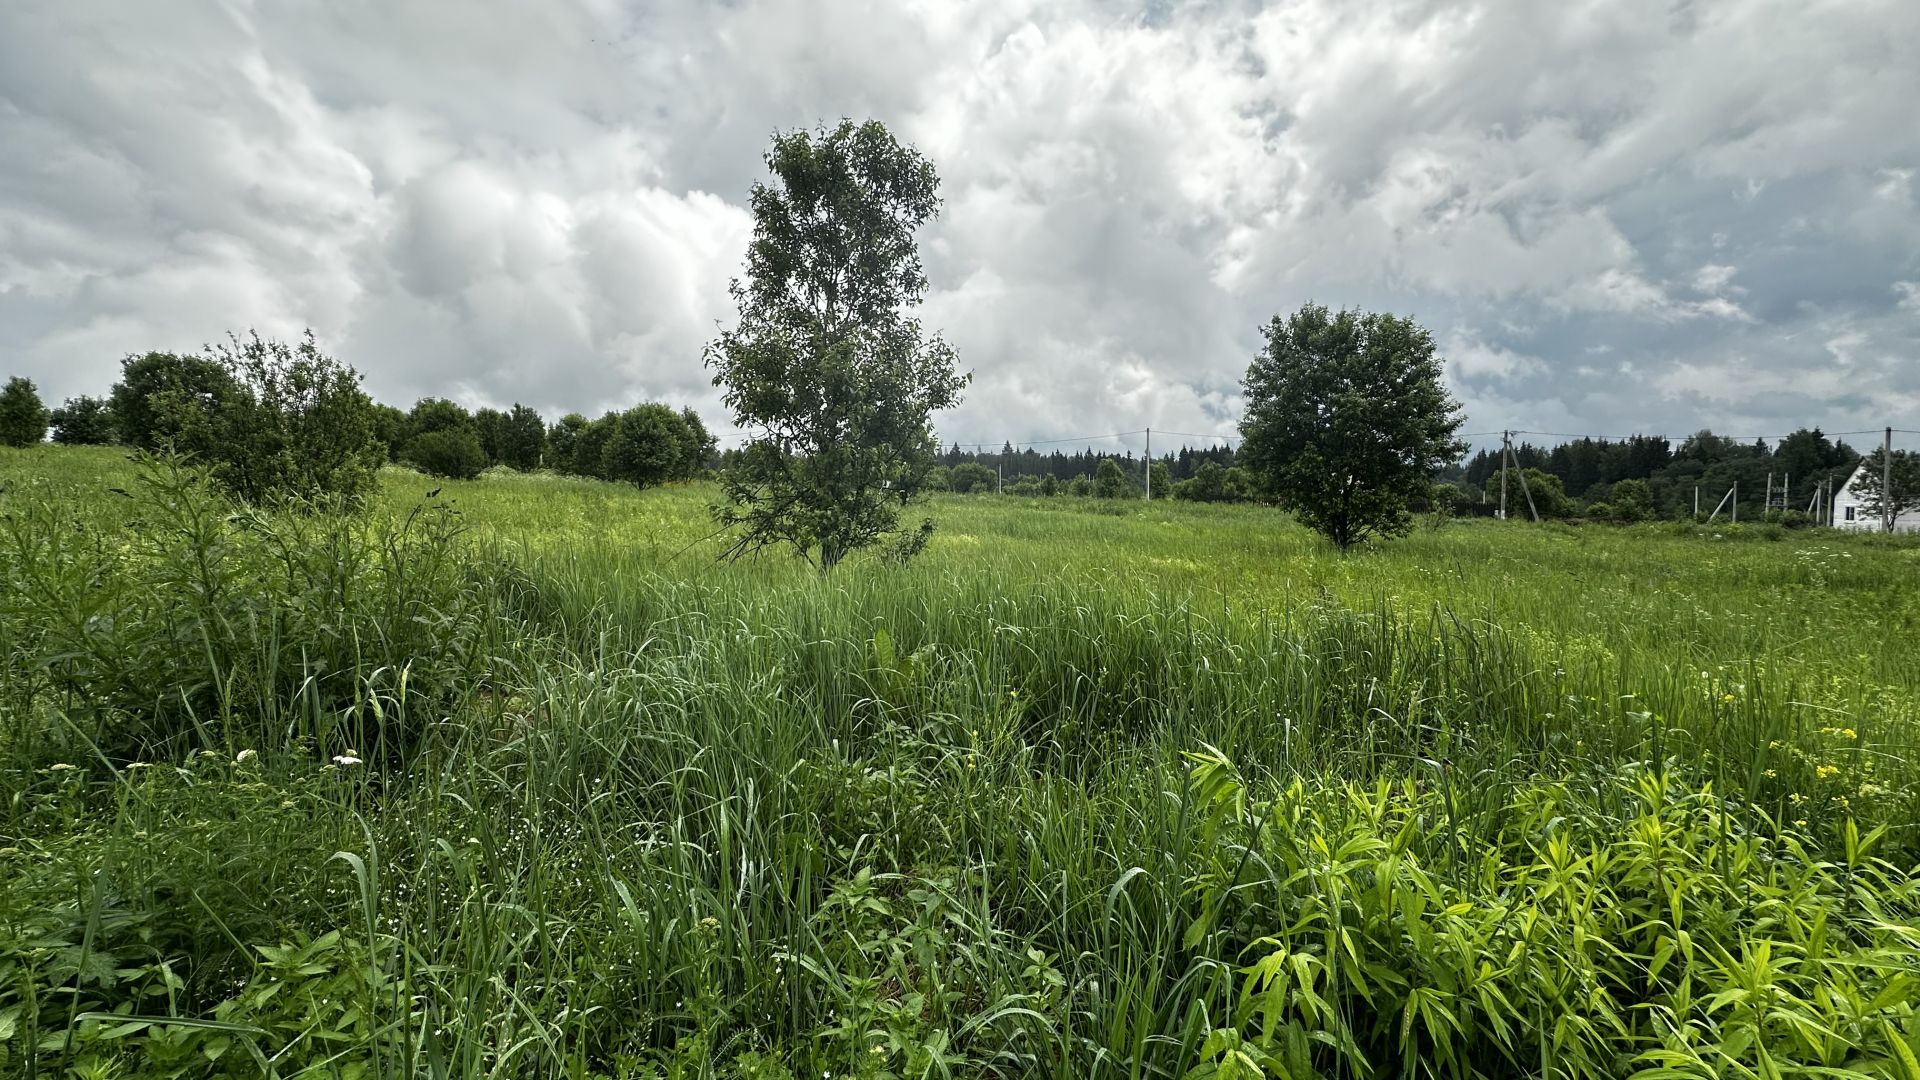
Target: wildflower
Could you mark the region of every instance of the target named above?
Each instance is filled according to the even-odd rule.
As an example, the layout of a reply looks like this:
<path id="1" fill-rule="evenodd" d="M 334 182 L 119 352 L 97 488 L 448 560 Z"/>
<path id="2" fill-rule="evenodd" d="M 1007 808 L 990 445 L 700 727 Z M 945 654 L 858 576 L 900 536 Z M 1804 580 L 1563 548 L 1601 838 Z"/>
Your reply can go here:
<path id="1" fill-rule="evenodd" d="M 1776 770 L 1772 769 L 1767 769 L 1762 773 L 1765 778 L 1771 779 L 1776 777 Z"/>
<path id="2" fill-rule="evenodd" d="M 235 760 L 236 764 L 244 764 L 255 759 L 257 755 L 255 750 L 251 749 L 242 749 L 236 756 Z"/>
<path id="3" fill-rule="evenodd" d="M 344 754 L 333 757 L 333 764 L 340 766 L 356 766 L 362 764 L 362 759 L 351 754 Z"/>
<path id="4" fill-rule="evenodd" d="M 1806 797 L 1802 794 L 1798 792 L 1794 792 L 1789 795 L 1789 802 L 1796 805 L 1804 802 Z"/>
<path id="5" fill-rule="evenodd" d="M 280 809 L 291 809 L 295 807 L 295 801 L 288 799 L 290 800 L 283 800 L 280 804 Z"/>
<path id="6" fill-rule="evenodd" d="M 150 763 L 144 762 L 134 762 L 127 765 L 126 769 L 130 771 L 133 770 L 147 769 L 152 767 Z"/>
<path id="7" fill-rule="evenodd" d="M 1768 743 L 1768 750 L 1778 750 L 1782 748 L 1782 743 L 1778 740 L 1773 740 Z"/>
<path id="8" fill-rule="evenodd" d="M 61 772 L 74 770 L 78 767 L 68 763 L 57 763 L 49 766 L 48 771 L 53 772 Z"/>
<path id="9" fill-rule="evenodd" d="M 1804 818 L 1800 818 L 1795 820 L 1793 823 L 1796 828 L 1805 828 L 1808 824 L 1808 820 Z"/>
<path id="10" fill-rule="evenodd" d="M 1849 727 L 1841 730 L 1840 733 L 1841 737 L 1848 740 L 1853 740 L 1857 739 L 1857 734 L 1854 728 Z"/>
<path id="11" fill-rule="evenodd" d="M 1817 767 L 1815 771 L 1817 778 L 1822 779 L 1830 778 L 1839 774 L 1840 770 L 1837 766 L 1824 764 Z"/>

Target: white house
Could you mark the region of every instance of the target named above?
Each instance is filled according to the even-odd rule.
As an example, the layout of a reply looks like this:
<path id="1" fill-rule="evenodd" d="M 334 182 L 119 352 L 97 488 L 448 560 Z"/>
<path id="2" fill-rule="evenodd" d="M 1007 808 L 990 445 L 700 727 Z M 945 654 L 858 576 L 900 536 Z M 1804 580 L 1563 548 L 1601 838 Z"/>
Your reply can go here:
<path id="1" fill-rule="evenodd" d="M 1865 468 L 1865 464 L 1858 466 L 1832 500 L 1832 526 L 1841 529 L 1865 531 L 1879 531 L 1885 526 L 1879 515 L 1869 510 L 1857 485 Z M 1909 510 L 1897 516 L 1894 524 L 1895 532 L 1920 532 L 1920 510 Z"/>

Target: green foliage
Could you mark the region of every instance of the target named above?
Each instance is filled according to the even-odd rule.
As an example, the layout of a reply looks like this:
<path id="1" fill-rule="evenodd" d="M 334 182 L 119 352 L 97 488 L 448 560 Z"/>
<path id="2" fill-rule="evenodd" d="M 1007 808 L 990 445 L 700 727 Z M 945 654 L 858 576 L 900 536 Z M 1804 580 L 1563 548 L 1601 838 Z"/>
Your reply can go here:
<path id="1" fill-rule="evenodd" d="M 572 472 L 581 475 L 611 480 L 606 471 L 606 450 L 618 430 L 619 414 L 610 411 L 580 427 L 574 436 L 572 457 L 573 463 Z"/>
<path id="2" fill-rule="evenodd" d="M 576 459 L 575 445 L 580 433 L 590 423 L 584 415 L 577 413 L 570 413 L 563 416 L 546 431 L 545 461 L 548 466 L 560 472 L 582 474 Z"/>
<path id="3" fill-rule="evenodd" d="M 1155 498 L 1170 498 L 1173 494 L 1174 486 L 1171 477 L 1171 472 L 1165 462 L 1159 461 L 1152 461 L 1149 466 L 1149 472 L 1151 480 L 1151 490 Z"/>
<path id="4" fill-rule="evenodd" d="M 614 420 L 612 432 L 602 449 L 602 464 L 599 475 L 606 479 L 627 482 L 643 488 L 694 477 L 711 451 L 712 442 L 690 412 L 677 413 L 664 404 L 648 403 L 627 410 Z"/>
<path id="5" fill-rule="evenodd" d="M 156 450 L 176 435 L 183 417 L 213 414 L 237 390 L 232 375 L 221 363 L 205 357 L 152 352 L 123 359 L 121 380 L 112 387 L 109 400 L 115 427 L 121 441 L 142 450 Z"/>
<path id="6" fill-rule="evenodd" d="M 1809 838 L 1702 786 L 1687 788 L 1661 773 L 1630 772 L 1599 792 L 1560 782 L 1524 785 L 1465 828 L 1443 765 L 1439 784 L 1406 783 L 1311 790 L 1299 782 L 1267 800 L 1248 790 L 1223 757 L 1195 754 L 1190 791 L 1215 854 L 1194 880 L 1204 899 L 1186 941 L 1211 953 L 1247 957 L 1233 1017 L 1201 1050 L 1209 1065 L 1188 1075 L 1220 1075 L 1248 1059 L 1285 1076 L 1370 1075 L 1390 1069 L 1438 1077 L 1529 1075 L 1601 1078 L 1736 1075 L 1900 1076 L 1920 1026 L 1920 981 L 1911 946 L 1920 925 L 1920 892 L 1904 867 L 1873 854 L 1886 829 L 1865 833 L 1847 820 L 1839 862 L 1810 854 Z"/>
<path id="7" fill-rule="evenodd" d="M 730 557 L 785 544 L 828 571 L 851 551 L 873 545 L 899 529 L 900 511 L 922 493 L 936 448 L 930 415 L 956 404 L 968 378 L 956 372 L 953 352 L 939 337 L 927 338 L 907 311 L 920 302 L 926 286 L 913 233 L 938 210 L 934 166 L 875 121 L 856 126 L 848 120 L 832 130 L 778 134 L 765 159 L 775 179 L 752 189 L 755 235 L 748 251 L 746 282 L 731 285 L 740 319 L 707 349 L 707 361 L 738 426 L 756 434 L 721 477 L 726 501 L 714 509 L 718 524 L 735 533 Z M 932 526 L 902 535 L 904 555 L 918 549 Z"/>
<path id="8" fill-rule="evenodd" d="M 8 721 L 0 745 L 66 754 L 103 752 L 123 761 L 195 740 L 220 748 L 263 747 L 303 734 L 318 748 L 353 746 L 371 752 L 409 744 L 425 723 L 413 710 L 432 710 L 472 683 L 479 665 L 487 597 L 466 575 L 455 545 L 457 527 L 445 507 L 423 507 L 403 519 L 241 510 L 202 472 L 162 459 L 142 464 L 128 492 L 113 505 L 121 523 L 77 521 L 62 500 L 32 489 L 5 495 L 0 531 L 0 633 L 13 674 L 4 685 Z"/>
<path id="9" fill-rule="evenodd" d="M 956 494 L 989 493 L 994 491 L 997 485 L 997 476 L 994 470 L 976 462 L 965 462 L 947 471 L 947 488 Z"/>
<path id="10" fill-rule="evenodd" d="M 1522 469 L 1513 484 L 1520 489 L 1519 497 L 1510 507 L 1510 515 L 1516 517 L 1535 511 L 1544 519 L 1560 519 L 1574 516 L 1578 511 L 1578 504 L 1566 493 L 1559 477 L 1535 468 Z"/>
<path id="11" fill-rule="evenodd" d="M 1092 482 L 1092 493 L 1097 497 L 1105 499 L 1138 498 L 1142 494 L 1140 486 L 1133 481 L 1114 459 L 1103 459 L 1098 466 Z"/>
<path id="12" fill-rule="evenodd" d="M 69 399 L 60 407 L 53 410 L 50 418 L 53 429 L 53 442 L 64 445 L 106 445 L 119 441 L 109 403 L 105 399 L 83 395 Z"/>
<path id="13" fill-rule="evenodd" d="M 502 464 L 506 437 L 507 415 L 502 411 L 491 408 L 480 408 L 472 414 L 472 425 L 489 466 Z"/>
<path id="14" fill-rule="evenodd" d="M 227 378 L 227 390 L 208 404 L 169 389 L 149 397 L 167 444 L 207 465 L 213 478 L 242 501 L 258 505 L 286 500 L 337 499 L 355 503 L 373 491 L 376 470 L 387 456 L 376 431 L 378 415 L 370 398 L 359 388 L 361 377 L 354 369 L 321 353 L 310 330 L 295 346 L 251 334 L 245 339 L 230 335 L 229 342 L 211 350 Z"/>
<path id="15" fill-rule="evenodd" d="M 49 414 L 41 400 L 32 381 L 22 377 L 11 377 L 0 391 L 0 446 L 22 447 L 36 444 L 44 440 L 49 422 Z"/>
<path id="16" fill-rule="evenodd" d="M 1430 334 L 1409 319 L 1374 313 L 1338 312 L 1310 303 L 1283 321 L 1278 315 L 1264 329 L 1267 344 L 1246 374 L 1247 413 L 1240 427 L 1245 439 L 1238 456 L 1299 520 L 1345 549 L 1371 536 L 1400 536 L 1410 527 L 1410 504 L 1425 498 L 1432 476 L 1467 449 L 1455 436 L 1461 423 L 1460 408 L 1447 392 Z"/>
<path id="17" fill-rule="evenodd" d="M 415 403 L 408 415 L 406 431 L 408 439 L 435 432 L 462 429 L 473 431 L 477 441 L 478 435 L 472 415 L 456 402 L 442 398 L 424 398 Z"/>
<path id="18" fill-rule="evenodd" d="M 487 456 L 476 433 L 468 427 L 454 427 L 427 431 L 410 439 L 402 449 L 401 460 L 430 475 L 454 479 L 470 479 L 479 475 L 487 466 Z"/>
<path id="19" fill-rule="evenodd" d="M 373 426 L 376 439 L 386 448 L 387 460 L 395 462 L 400 460 L 401 451 L 406 441 L 408 428 L 408 414 L 394 406 L 381 403 L 374 403 Z"/>
<path id="20" fill-rule="evenodd" d="M 1616 519 L 1629 522 L 1649 519 L 1657 515 L 1655 500 L 1650 486 L 1646 481 L 1637 479 L 1626 479 L 1611 485 L 1608 498 L 1612 503 Z"/>

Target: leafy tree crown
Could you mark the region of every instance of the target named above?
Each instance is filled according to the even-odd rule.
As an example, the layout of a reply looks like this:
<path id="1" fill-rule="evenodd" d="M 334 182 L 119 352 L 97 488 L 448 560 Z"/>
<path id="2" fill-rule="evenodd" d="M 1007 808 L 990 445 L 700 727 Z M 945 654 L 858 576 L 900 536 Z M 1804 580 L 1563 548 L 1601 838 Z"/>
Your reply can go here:
<path id="1" fill-rule="evenodd" d="M 1462 412 L 1443 384 L 1441 364 L 1429 333 L 1409 319 L 1386 314 L 1330 310 L 1310 303 L 1286 318 L 1276 316 L 1265 329 L 1266 346 L 1248 368 L 1244 386 L 1247 403 L 1240 461 L 1258 477 L 1265 489 L 1304 522 L 1344 549 L 1369 537 L 1403 535 L 1411 526 L 1410 505 L 1425 498 L 1432 475 L 1466 451 L 1456 436 Z"/>

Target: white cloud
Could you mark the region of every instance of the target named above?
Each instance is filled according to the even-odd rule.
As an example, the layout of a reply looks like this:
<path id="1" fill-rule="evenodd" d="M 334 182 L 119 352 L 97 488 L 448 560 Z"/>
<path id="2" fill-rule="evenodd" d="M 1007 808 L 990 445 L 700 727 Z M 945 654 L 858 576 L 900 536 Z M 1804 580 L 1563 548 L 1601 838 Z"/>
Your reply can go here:
<path id="1" fill-rule="evenodd" d="M 1145 427 L 1231 429 L 1241 375 L 1267 318 L 1309 299 L 1413 313 L 1448 343 L 1449 371 L 1478 426 L 1690 427 L 1777 415 L 1829 426 L 1863 395 L 1894 403 L 1920 395 L 1920 371 L 1891 361 L 1920 345 L 1920 211 L 1913 184 L 1920 71 L 1899 50 L 1920 35 L 1920 5 L 1882 0 L 1820 10 L 1781 0 L 1676 7 L 1654 0 L 1568 7 L 1509 0 L 1439 6 L 1407 0 L 1194 3 L 1130 10 L 1088 0 L 889 4 L 876 0 L 631 5 L 610 0 L 360 6 L 129 5 L 103 0 L 18 0 L 0 15 L 0 363 L 58 396 L 103 390 L 125 351 L 197 344 L 247 324 L 282 334 L 310 324 L 389 400 L 446 392 L 474 401 L 596 410 L 650 395 L 715 409 L 699 351 L 722 319 L 752 223 L 744 205 L 771 130 L 874 114 L 931 155 L 943 176 L 946 213 L 923 237 L 932 287 L 923 317 L 955 343 L 978 378 L 944 432 L 994 441 Z"/>

